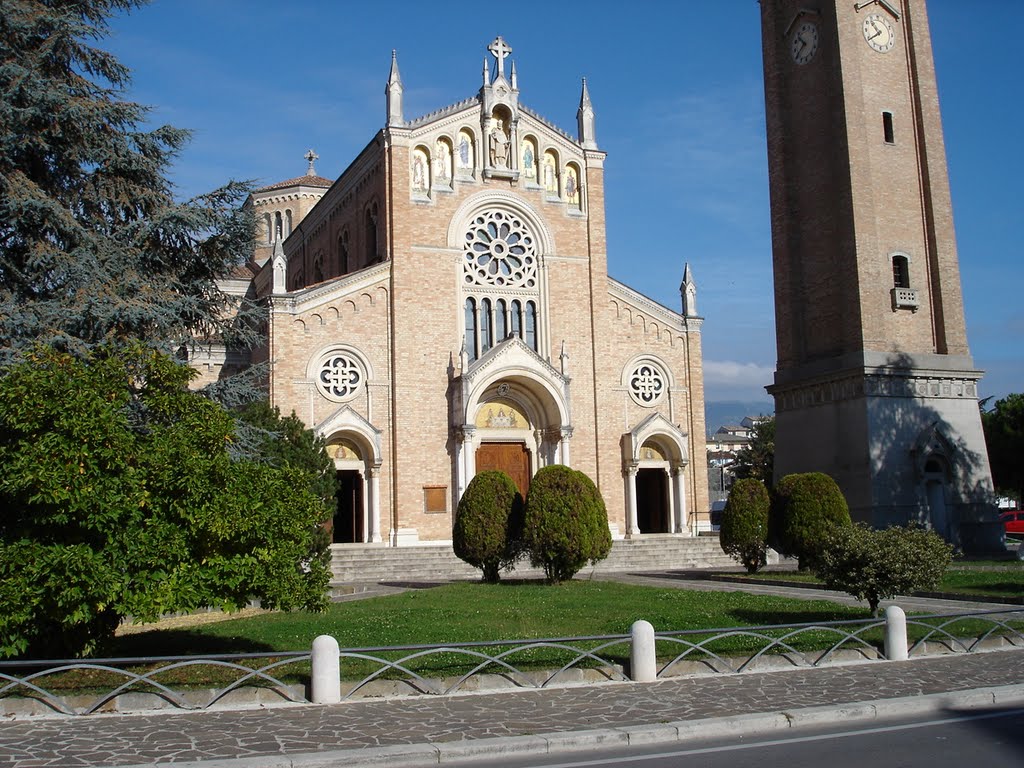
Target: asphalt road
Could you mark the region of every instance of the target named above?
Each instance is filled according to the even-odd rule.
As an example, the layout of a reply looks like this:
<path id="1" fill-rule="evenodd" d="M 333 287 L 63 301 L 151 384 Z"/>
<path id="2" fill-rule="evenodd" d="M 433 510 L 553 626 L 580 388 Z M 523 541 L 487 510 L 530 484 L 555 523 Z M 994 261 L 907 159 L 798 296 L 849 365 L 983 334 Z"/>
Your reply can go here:
<path id="1" fill-rule="evenodd" d="M 621 768 L 765 768 L 770 765 L 791 768 L 915 768 L 1006 768 L 1024 765 L 1024 709 L 993 709 L 960 713 L 952 711 L 917 719 L 844 727 L 838 722 L 832 727 L 791 731 L 780 737 L 737 738 L 625 751 L 582 752 L 571 755 L 562 754 L 547 760 L 507 760 L 460 763 L 460 768 L 593 768 L 615 766 Z"/>

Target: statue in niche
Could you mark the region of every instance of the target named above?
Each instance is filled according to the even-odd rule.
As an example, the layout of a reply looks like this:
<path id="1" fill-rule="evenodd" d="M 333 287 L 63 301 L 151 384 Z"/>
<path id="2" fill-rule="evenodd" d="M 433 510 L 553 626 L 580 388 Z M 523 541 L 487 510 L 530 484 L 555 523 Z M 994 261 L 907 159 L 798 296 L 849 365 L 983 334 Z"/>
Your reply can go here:
<path id="1" fill-rule="evenodd" d="M 524 149 L 522 158 L 523 172 L 525 177 L 531 179 L 536 178 L 535 158 L 531 143 L 528 141 L 524 143 Z"/>
<path id="2" fill-rule="evenodd" d="M 494 126 L 490 133 L 490 157 L 492 166 L 502 168 L 508 167 L 509 163 L 509 140 L 502 122 L 500 119 L 495 119 Z"/>
<path id="3" fill-rule="evenodd" d="M 469 139 L 465 134 L 461 134 L 458 149 L 458 159 L 460 169 L 467 169 L 471 168 L 470 154 L 471 148 Z"/>
<path id="4" fill-rule="evenodd" d="M 567 198 L 574 203 L 578 202 L 577 194 L 578 190 L 575 174 L 570 172 L 567 176 L 565 188 Z"/>
<path id="5" fill-rule="evenodd" d="M 435 178 L 443 182 L 447 183 L 451 176 L 450 168 L 451 166 L 451 152 L 448 143 L 443 140 L 438 140 L 435 145 Z"/>
<path id="6" fill-rule="evenodd" d="M 416 154 L 413 163 L 413 188 L 416 190 L 426 190 L 426 175 L 424 159 L 421 154 Z"/>
<path id="7" fill-rule="evenodd" d="M 546 156 L 544 164 L 544 185 L 546 190 L 551 193 L 557 193 L 557 182 L 553 158 Z"/>

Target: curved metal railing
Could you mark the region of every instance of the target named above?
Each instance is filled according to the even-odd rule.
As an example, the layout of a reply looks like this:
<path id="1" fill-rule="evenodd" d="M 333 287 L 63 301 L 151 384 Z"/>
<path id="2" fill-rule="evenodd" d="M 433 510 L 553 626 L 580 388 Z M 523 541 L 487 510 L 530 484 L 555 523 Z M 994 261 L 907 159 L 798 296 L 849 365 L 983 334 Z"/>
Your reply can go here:
<path id="1" fill-rule="evenodd" d="M 272 692 L 283 701 L 301 703 L 308 701 L 304 693 L 314 659 L 310 652 L 103 659 L 0 662 L 0 699 L 33 699 L 53 711 L 74 716 L 95 713 L 125 694 L 148 693 L 175 707 L 190 710 L 209 708 L 234 691 L 256 687 Z M 340 649 L 339 659 L 345 699 L 382 691 L 371 687 L 380 681 L 409 692 L 450 696 L 491 675 L 491 687 L 543 688 L 568 682 L 569 671 L 586 670 L 589 683 L 626 680 L 631 635 L 605 635 L 436 645 L 415 645 Z M 663 678 L 702 671 L 723 674 L 745 673 L 782 662 L 794 667 L 815 667 L 836 661 L 840 651 L 851 653 L 854 661 L 880 659 L 885 626 L 884 618 L 815 623 L 687 630 L 656 633 L 654 638 L 660 665 L 656 676 Z M 906 617 L 911 657 L 935 652 L 973 653 L 991 646 L 997 637 L 1002 644 L 1024 649 L 1024 609 Z M 205 667 L 219 672 L 206 675 L 206 683 L 216 676 L 235 675 L 226 685 L 206 686 L 199 692 L 165 681 L 171 673 Z M 96 672 L 114 679 L 93 695 L 99 683 L 60 680 L 79 671 Z M 193 688 L 203 687 L 193 675 Z M 582 673 L 572 679 L 581 683 Z"/>

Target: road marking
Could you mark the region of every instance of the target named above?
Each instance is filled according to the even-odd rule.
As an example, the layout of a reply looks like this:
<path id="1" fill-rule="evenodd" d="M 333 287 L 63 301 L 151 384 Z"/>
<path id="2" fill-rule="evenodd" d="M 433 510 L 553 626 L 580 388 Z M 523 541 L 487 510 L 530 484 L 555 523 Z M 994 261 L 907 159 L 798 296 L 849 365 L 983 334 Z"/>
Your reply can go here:
<path id="1" fill-rule="evenodd" d="M 798 743 L 805 743 L 853 736 L 868 735 L 930 727 L 981 720 L 1020 715 L 1024 714 L 1024 708 L 1005 711 L 953 717 L 917 723 L 877 727 L 844 732 L 837 732 L 739 744 L 734 744 L 667 752 L 631 757 L 608 758 L 552 764 L 539 764 L 534 768 L 580 768 L 668 758 L 683 757 L 760 748 Z"/>

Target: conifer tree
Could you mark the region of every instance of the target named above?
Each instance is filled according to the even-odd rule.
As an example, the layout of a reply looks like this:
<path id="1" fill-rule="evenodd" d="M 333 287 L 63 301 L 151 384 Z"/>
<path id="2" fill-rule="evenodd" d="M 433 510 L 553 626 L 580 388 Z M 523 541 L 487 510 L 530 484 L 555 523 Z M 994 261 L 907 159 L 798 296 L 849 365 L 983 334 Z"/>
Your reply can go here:
<path id="1" fill-rule="evenodd" d="M 146 129 L 147 108 L 124 98 L 130 79 L 129 70 L 112 55 L 91 44 L 107 34 L 110 17 L 141 5 L 140 0 L 4 0 L 0 17 L 0 363 L 7 362 L 40 341 L 81 356 L 98 344 L 121 344 L 133 339 L 168 350 L 204 334 L 215 334 L 236 345 L 252 341 L 254 324 L 230 321 L 229 302 L 216 283 L 251 252 L 252 222 L 239 210 L 249 186 L 238 182 L 186 202 L 177 202 L 166 171 L 187 140 L 190 132 L 168 126 Z"/>

